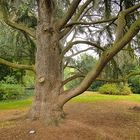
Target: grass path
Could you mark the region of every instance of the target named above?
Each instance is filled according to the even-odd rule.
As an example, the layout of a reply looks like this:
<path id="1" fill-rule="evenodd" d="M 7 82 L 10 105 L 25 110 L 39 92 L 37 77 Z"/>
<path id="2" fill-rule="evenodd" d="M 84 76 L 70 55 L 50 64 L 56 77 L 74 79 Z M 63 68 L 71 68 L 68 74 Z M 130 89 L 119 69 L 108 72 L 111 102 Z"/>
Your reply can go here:
<path id="1" fill-rule="evenodd" d="M 140 103 L 140 94 L 135 94 L 127 96 L 110 95 L 106 95 L 90 92 L 86 91 L 88 92 L 85 92 L 85 93 L 81 95 L 76 97 L 69 102 L 87 103 L 90 102 L 107 101 L 123 101 L 138 102 Z M 32 97 L 28 97 L 27 99 L 18 100 L 10 101 L 1 101 L 0 104 L 0 110 L 18 109 L 26 108 L 30 106 L 32 102 Z"/>

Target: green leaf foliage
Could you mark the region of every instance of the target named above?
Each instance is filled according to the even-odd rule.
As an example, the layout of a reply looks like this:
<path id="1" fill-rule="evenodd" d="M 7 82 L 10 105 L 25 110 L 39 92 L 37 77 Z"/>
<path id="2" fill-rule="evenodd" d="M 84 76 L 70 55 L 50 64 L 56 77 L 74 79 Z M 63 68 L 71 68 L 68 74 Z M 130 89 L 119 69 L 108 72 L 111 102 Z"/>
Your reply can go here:
<path id="1" fill-rule="evenodd" d="M 104 84 L 104 85 L 100 87 L 98 91 L 100 91 L 98 92 L 102 94 L 117 95 L 127 95 L 132 94 L 131 88 L 129 87 L 128 86 L 128 85 L 123 86 L 121 85 L 122 86 L 115 84 Z"/>
<path id="2" fill-rule="evenodd" d="M 126 85 L 121 88 L 120 89 L 121 93 L 120 91 L 121 95 L 128 95 L 132 94 L 132 92 L 131 88 L 127 85 Z"/>
<path id="3" fill-rule="evenodd" d="M 18 99 L 23 96 L 24 92 L 24 88 L 20 85 L 18 84 L 0 84 L 0 100 L 16 99 Z"/>
<path id="4" fill-rule="evenodd" d="M 137 94 L 140 94 L 140 76 L 138 75 L 136 76 L 130 77 L 128 81 L 128 82 L 131 87 L 133 92 Z"/>

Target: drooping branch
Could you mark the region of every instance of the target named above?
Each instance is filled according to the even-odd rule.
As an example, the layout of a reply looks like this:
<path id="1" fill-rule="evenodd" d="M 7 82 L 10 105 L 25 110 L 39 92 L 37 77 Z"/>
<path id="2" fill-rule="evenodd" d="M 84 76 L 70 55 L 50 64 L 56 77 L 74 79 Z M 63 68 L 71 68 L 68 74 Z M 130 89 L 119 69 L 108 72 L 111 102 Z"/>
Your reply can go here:
<path id="1" fill-rule="evenodd" d="M 137 72 L 133 72 L 129 73 L 126 77 L 126 81 L 127 80 L 131 77 L 133 76 L 140 75 L 140 71 L 135 71 Z"/>
<path id="2" fill-rule="evenodd" d="M 125 82 L 125 80 L 123 79 L 108 79 L 100 78 L 96 78 L 96 81 L 106 82 L 111 83 L 116 83 Z"/>
<path id="3" fill-rule="evenodd" d="M 70 7 L 69 8 L 63 19 L 60 20 L 59 23 L 60 21 L 59 27 L 60 31 L 62 27 L 67 24 L 68 20 L 69 21 L 76 11 L 77 7 L 78 7 L 80 2 L 82 1 L 80 0 L 73 0 Z"/>
<path id="4" fill-rule="evenodd" d="M 140 71 L 135 71 L 137 72 L 131 72 L 125 76 L 122 76 L 122 78 L 116 79 L 111 79 L 98 77 L 94 80 L 97 81 L 98 81 L 110 83 L 117 83 L 124 82 L 125 84 L 126 80 L 127 82 L 129 78 L 133 76 L 140 75 Z M 63 81 L 62 84 L 63 85 L 67 84 L 69 82 L 78 78 L 84 78 L 85 76 L 85 74 L 81 71 L 78 72 L 80 73 L 76 73 Z M 75 68 L 77 67 L 71 66 L 69 67 L 71 68 Z"/>
<path id="5" fill-rule="evenodd" d="M 99 77 L 94 80 L 98 81 L 112 83 L 117 83 L 124 82 L 128 81 L 128 80 L 130 77 L 140 75 L 140 71 L 135 71 L 137 72 L 131 72 L 124 77 L 123 78 L 115 79 L 99 78 L 101 77 Z M 85 76 L 85 75 L 81 73 L 76 73 L 78 74 L 75 74 L 70 77 L 66 79 L 62 82 L 63 85 L 67 84 L 69 82 L 78 78 L 82 78 L 80 77 L 84 78 Z"/>
<path id="6" fill-rule="evenodd" d="M 70 57 L 65 63 L 63 67 L 64 70 L 68 65 L 70 61 Z"/>
<path id="7" fill-rule="evenodd" d="M 35 32 L 35 30 L 27 27 L 26 25 L 18 23 L 15 22 L 10 20 L 10 18 L 8 14 L 8 12 L 5 6 L 5 1 L 1 0 L 0 3 L 0 13 L 2 14 L 4 22 L 8 25 L 12 27 L 13 28 L 17 29 L 24 32 L 28 34 L 34 38 L 36 37 Z"/>
<path id="8" fill-rule="evenodd" d="M 73 46 L 73 45 L 82 44 L 86 44 L 91 46 L 95 46 L 94 47 L 103 51 L 104 51 L 104 48 L 101 47 L 97 44 L 93 42 L 81 40 L 79 40 L 72 42 L 68 43 L 68 45 L 64 50 L 62 53 L 63 57 Z"/>
<path id="9" fill-rule="evenodd" d="M 5 23 L 10 26 L 14 28 L 24 32 L 31 36 L 31 37 L 36 38 L 35 32 L 34 29 L 31 29 L 26 26 L 25 25 L 14 22 L 11 21 L 7 19 L 4 19 Z"/>
<path id="10" fill-rule="evenodd" d="M 66 103 L 68 101 L 72 98 L 82 93 L 86 90 L 88 89 L 88 88 L 91 84 L 99 75 L 108 62 L 123 48 L 124 48 L 127 43 L 132 40 L 133 37 L 139 32 L 140 28 L 140 16 L 131 26 L 129 30 L 125 34 L 119 41 L 120 42 L 115 42 L 111 48 L 105 51 L 104 52 L 99 60 L 98 64 L 89 72 L 83 80 L 80 85 L 75 88 L 64 92 L 60 97 L 62 101 L 62 104 Z"/>
<path id="11" fill-rule="evenodd" d="M 77 66 L 68 65 L 67 67 L 76 69 L 77 71 L 83 75 L 83 73 L 80 69 L 80 68 L 75 67 Z"/>
<path id="12" fill-rule="evenodd" d="M 67 47 L 66 50 L 65 49 L 62 53 L 62 57 L 64 57 L 65 53 L 68 51 L 70 50 L 68 49 L 71 49 L 73 45 L 78 44 L 79 44 L 79 42 L 83 43 L 81 42 L 83 42 L 84 45 L 84 43 L 88 45 L 92 45 L 93 47 L 89 47 L 89 48 L 79 51 L 76 53 L 69 56 L 67 57 L 70 58 L 71 58 L 81 53 L 85 52 L 89 50 L 95 50 L 93 49 L 98 47 L 99 50 L 100 47 L 103 52 L 104 50 L 104 48 L 102 48 L 95 43 L 88 41 L 76 41 L 74 42 L 70 42 Z M 70 61 L 70 60 L 69 58 L 64 66 L 64 69 L 67 67 Z M 93 46 L 98 46 L 96 47 Z"/>
<path id="13" fill-rule="evenodd" d="M 19 69 L 28 70 L 35 71 L 35 70 L 33 65 L 29 66 L 31 65 L 24 65 L 10 62 L 1 58 L 0 59 L 0 64 L 2 64 L 8 66 L 12 68 Z"/>
<path id="14" fill-rule="evenodd" d="M 62 85 L 64 85 L 71 81 L 81 77 L 83 77 L 85 76 L 79 73 L 78 73 L 76 74 L 75 74 L 68 78 L 62 82 Z"/>
<path id="15" fill-rule="evenodd" d="M 100 78 L 96 78 L 95 81 L 98 81 L 112 83 L 117 83 L 124 82 L 127 80 L 125 79 L 112 79 Z M 84 75 L 83 75 L 79 73 L 80 74 L 77 74 L 73 75 L 62 82 L 62 85 L 65 85 L 73 80 L 77 79 L 78 78 L 83 78 L 86 76 Z M 140 75 L 140 72 L 139 74 L 137 73 L 136 75 Z"/>
<path id="16" fill-rule="evenodd" d="M 119 17 L 112 17 L 114 18 L 100 20 L 99 21 L 89 22 L 71 22 L 69 23 L 65 26 L 66 28 L 71 26 L 78 25 L 93 25 L 103 23 L 114 21 Z M 126 17 L 129 13 L 130 14 L 140 7 L 140 3 L 132 7 L 127 9 L 125 11 L 121 11 L 125 14 Z"/>
<path id="17" fill-rule="evenodd" d="M 111 19 L 106 19 L 94 22 L 88 23 L 78 21 L 78 20 L 80 16 L 88 5 L 90 4 L 91 0 L 87 0 L 83 5 L 79 11 L 74 17 L 71 21 L 70 23 L 69 23 L 65 26 L 63 27 L 66 28 L 61 34 L 60 38 L 62 38 L 76 25 L 93 25 L 97 24 L 102 23 L 113 21 L 114 21 L 119 17 L 115 17 Z M 126 17 L 129 13 L 130 14 L 140 7 L 140 3 L 136 5 L 134 5 L 134 6 L 129 8 L 124 11 L 126 12 L 122 11 L 123 13 L 124 15 L 124 12 Z M 120 27 L 122 27 L 121 25 Z"/>
<path id="18" fill-rule="evenodd" d="M 128 81 L 128 80 L 130 77 L 140 75 L 140 71 L 135 71 L 137 72 L 131 72 L 124 77 L 119 79 L 108 79 L 100 78 L 96 78 L 96 81 L 100 81 L 114 83 L 124 82 Z"/>
<path id="19" fill-rule="evenodd" d="M 113 17 L 113 18 L 101 20 L 96 21 L 92 22 L 72 22 L 68 24 L 65 26 L 66 28 L 69 27 L 76 25 L 92 25 L 104 23 L 114 21 L 118 18 L 117 17 Z"/>
<path id="20" fill-rule="evenodd" d="M 89 48 L 79 51 L 78 52 L 73 54 L 67 57 L 71 57 L 70 58 L 80 54 L 81 53 L 85 52 L 89 50 L 94 50 L 94 47 L 89 47 Z"/>
<path id="21" fill-rule="evenodd" d="M 92 1 L 93 0 L 87 0 L 79 9 L 78 11 L 71 20 L 71 22 L 77 22 L 84 11 L 87 7 Z M 69 27 L 65 29 L 64 28 L 64 32 L 63 30 L 60 36 L 60 40 L 61 39 L 72 30 L 73 27 Z M 65 26 L 62 27 L 65 28 Z"/>

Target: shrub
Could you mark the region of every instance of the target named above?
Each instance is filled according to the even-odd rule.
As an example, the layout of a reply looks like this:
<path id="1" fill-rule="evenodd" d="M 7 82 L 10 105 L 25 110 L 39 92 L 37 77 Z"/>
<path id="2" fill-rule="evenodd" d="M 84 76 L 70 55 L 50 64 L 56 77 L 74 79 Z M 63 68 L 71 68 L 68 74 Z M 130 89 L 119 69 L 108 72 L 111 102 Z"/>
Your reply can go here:
<path id="1" fill-rule="evenodd" d="M 120 90 L 121 95 L 127 95 L 132 94 L 131 88 L 127 85 L 123 86 Z"/>
<path id="2" fill-rule="evenodd" d="M 140 76 L 138 75 L 136 76 L 130 77 L 128 81 L 129 84 L 134 94 L 135 93 L 140 94 L 140 85 L 139 87 L 140 83 Z"/>
<path id="3" fill-rule="evenodd" d="M 21 98 L 24 94 L 24 89 L 21 85 L 17 84 L 0 84 L 0 100 L 15 99 Z"/>
<path id="4" fill-rule="evenodd" d="M 9 76 L 9 75 L 5 77 L 4 76 L 4 80 L 0 81 L 0 83 L 5 84 L 17 84 L 17 81 L 15 77 L 13 76 Z"/>
<path id="5" fill-rule="evenodd" d="M 25 86 L 29 88 L 33 88 L 35 84 L 35 80 L 34 75 L 30 72 L 26 72 L 27 74 L 23 77 L 23 81 L 24 85 Z"/>
<path id="6" fill-rule="evenodd" d="M 128 95 L 132 93 L 130 86 L 129 88 L 128 85 L 122 86 L 120 86 L 116 84 L 104 84 L 104 85 L 100 87 L 98 91 L 100 91 L 98 92 L 102 94 L 117 95 Z"/>
<path id="7" fill-rule="evenodd" d="M 99 92 L 102 94 L 107 94 L 114 95 L 118 95 L 119 94 L 119 90 L 116 84 L 105 84 L 99 88 Z"/>
<path id="8" fill-rule="evenodd" d="M 5 83 L 10 84 L 17 84 L 17 80 L 16 80 L 15 76 L 6 76 L 5 78 L 4 76 L 5 82 Z"/>

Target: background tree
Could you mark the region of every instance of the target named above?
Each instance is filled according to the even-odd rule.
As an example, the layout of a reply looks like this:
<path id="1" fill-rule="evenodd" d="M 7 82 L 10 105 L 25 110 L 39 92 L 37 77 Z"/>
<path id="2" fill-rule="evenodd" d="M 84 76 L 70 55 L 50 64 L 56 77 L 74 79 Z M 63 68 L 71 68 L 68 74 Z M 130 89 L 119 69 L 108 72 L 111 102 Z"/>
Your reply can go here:
<path id="1" fill-rule="evenodd" d="M 139 1 L 132 1 L 134 4 L 127 7 L 124 6 L 127 1 L 111 0 L 102 0 L 98 2 L 91 0 L 76 0 L 70 1 L 66 0 L 62 1 L 52 0 L 26 0 L 22 1 L 16 0 L 0 0 L 0 8 L 2 20 L 8 25 L 20 31 L 30 37 L 36 44 L 37 49 L 36 56 L 35 66 L 31 65 L 24 64 L 24 65 L 12 63 L 1 58 L 0 63 L 16 68 L 32 70 L 35 71 L 36 77 L 35 96 L 32 107 L 30 113 L 29 117 L 35 120 L 37 119 L 45 121 L 48 124 L 53 124 L 59 122 L 64 116 L 63 108 L 64 104 L 74 97 L 82 93 L 87 90 L 91 83 L 96 80 L 99 75 L 103 69 L 112 58 L 122 49 L 138 34 L 140 27 L 139 9 L 140 5 Z M 87 44 L 94 47 L 98 50 L 100 50 L 100 58 L 96 66 L 94 66 L 92 70 L 88 72 L 86 76 L 78 86 L 72 89 L 68 90 L 64 90 L 64 86 L 67 79 L 64 80 L 63 75 L 64 68 L 63 61 L 65 55 L 73 46 L 80 44 Z M 73 38 L 70 42 L 63 44 L 67 39 L 68 36 L 72 34 L 74 30 L 79 30 L 75 32 L 79 35 Z M 133 19 L 131 26 L 127 26 L 127 21 L 126 20 L 128 17 Z M 83 34 L 82 35 L 83 31 L 87 31 L 87 34 Z M 108 38 L 111 33 L 112 37 Z M 111 30 L 106 30 L 109 28 Z M 33 25 L 31 21 L 33 21 Z M 81 38 L 80 34 L 82 34 Z"/>
<path id="2" fill-rule="evenodd" d="M 36 47 L 33 41 L 29 37 L 22 33 L 8 26 L 2 22 L 1 21 L 0 26 L 3 29 L 1 30 L 0 31 L 0 58 L 6 59 L 7 60 L 11 62 L 15 62 L 19 64 L 21 63 L 24 64 L 34 64 L 35 62 L 35 53 Z M 25 70 L 19 70 L 13 69 L 7 66 L 3 65 L 2 64 L 0 68 L 1 74 L 1 76 L 0 81 L 5 79 L 6 76 L 14 76 L 17 81 L 17 82 L 22 83 L 23 74 L 24 76 L 25 74 Z"/>

